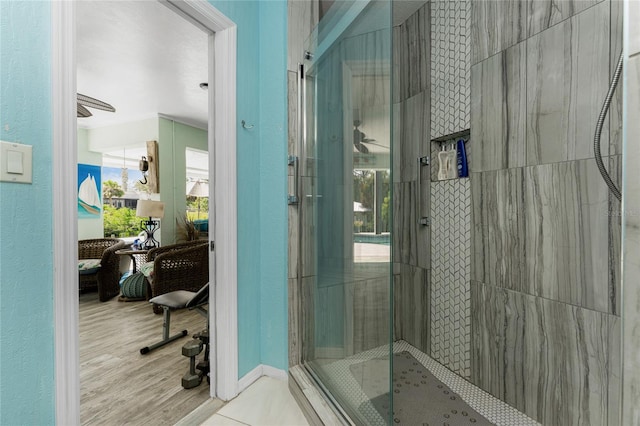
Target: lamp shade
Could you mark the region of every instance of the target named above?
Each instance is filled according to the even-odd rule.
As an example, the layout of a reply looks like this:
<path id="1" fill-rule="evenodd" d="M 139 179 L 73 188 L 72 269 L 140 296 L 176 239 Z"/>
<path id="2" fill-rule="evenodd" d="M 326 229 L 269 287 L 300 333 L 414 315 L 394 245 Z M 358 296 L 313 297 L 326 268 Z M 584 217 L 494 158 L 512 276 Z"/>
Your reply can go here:
<path id="1" fill-rule="evenodd" d="M 144 217 L 163 218 L 164 214 L 164 208 L 165 204 L 164 202 L 149 200 L 138 200 L 137 205 L 136 212 L 136 216 L 140 217 Z"/>

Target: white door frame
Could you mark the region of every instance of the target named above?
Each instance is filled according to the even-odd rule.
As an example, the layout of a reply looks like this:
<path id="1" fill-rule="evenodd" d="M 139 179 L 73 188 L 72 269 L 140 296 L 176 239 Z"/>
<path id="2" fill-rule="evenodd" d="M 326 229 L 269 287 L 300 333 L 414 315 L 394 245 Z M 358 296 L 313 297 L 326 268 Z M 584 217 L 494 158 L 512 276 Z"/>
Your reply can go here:
<path id="1" fill-rule="evenodd" d="M 210 173 L 210 199 L 214 201 L 214 218 L 212 242 L 216 242 L 214 255 L 210 257 L 210 275 L 215 275 L 215 288 L 211 295 L 210 315 L 214 317 L 215 365 L 210 396 L 226 400 L 236 397 L 238 390 L 237 282 L 237 192 L 236 169 L 236 62 L 237 32 L 236 25 L 205 0 L 162 0 L 162 2 L 210 33 L 209 42 L 209 79 L 210 85 L 208 139 L 210 162 L 214 166 Z M 51 1 L 53 149 L 53 226 L 54 288 L 54 327 L 56 424 L 80 424 L 80 404 L 77 245 L 77 177 L 75 172 L 77 165 L 77 151 L 75 25 L 75 2 Z"/>

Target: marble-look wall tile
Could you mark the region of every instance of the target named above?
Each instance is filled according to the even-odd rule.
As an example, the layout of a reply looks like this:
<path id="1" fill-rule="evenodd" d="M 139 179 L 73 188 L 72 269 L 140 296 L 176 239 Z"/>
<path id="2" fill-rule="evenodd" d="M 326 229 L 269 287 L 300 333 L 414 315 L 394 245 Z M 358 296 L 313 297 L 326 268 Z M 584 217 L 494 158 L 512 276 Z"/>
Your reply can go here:
<path id="1" fill-rule="evenodd" d="M 403 103 L 394 103 L 392 106 L 392 138 L 391 142 L 392 150 L 392 179 L 393 183 L 397 183 L 401 182 L 401 177 L 403 174 L 400 168 L 401 162 L 402 152 L 401 148 L 402 144 L 401 140 L 402 118 L 401 112 Z"/>
<path id="2" fill-rule="evenodd" d="M 608 210 L 609 214 L 609 267 L 609 299 L 610 307 L 609 312 L 617 315 L 621 315 L 621 283 L 622 279 L 621 274 L 622 222 L 621 202 L 609 191 L 609 206 Z M 603 159 L 605 166 L 608 166 L 608 171 L 615 185 L 620 189 L 622 181 L 622 156 L 618 155 Z"/>
<path id="3" fill-rule="evenodd" d="M 393 189 L 393 230 L 392 234 L 393 254 L 393 262 L 429 269 L 431 262 L 431 227 L 418 224 L 416 200 L 416 181 L 394 184 Z M 422 182 L 422 213 L 427 216 L 430 214 L 430 196 L 428 184 L 428 171 L 425 171 Z"/>
<path id="4" fill-rule="evenodd" d="M 289 368 L 302 363 L 302 348 L 301 346 L 303 341 L 301 328 L 303 325 L 301 321 L 301 314 L 303 309 L 302 305 L 301 284 L 301 280 L 297 278 L 288 278 L 288 345 L 289 347 L 288 352 Z"/>
<path id="5" fill-rule="evenodd" d="M 301 194 L 299 214 L 299 220 L 302 222 L 301 227 L 300 243 L 301 257 L 301 277 L 315 276 L 317 267 L 316 262 L 316 228 L 315 207 L 317 196 L 316 182 L 317 178 L 311 177 L 302 177 L 300 180 L 302 189 Z"/>
<path id="6" fill-rule="evenodd" d="M 519 43 L 473 66 L 471 72 L 472 101 L 471 116 L 471 140 L 477 148 L 473 151 L 474 171 L 483 171 L 524 166 L 526 162 L 526 70 L 526 43 Z"/>
<path id="7" fill-rule="evenodd" d="M 288 71 L 297 71 L 297 64 L 302 62 L 305 46 L 305 42 L 318 22 L 319 16 L 319 2 L 316 0 L 305 1 L 295 0 L 288 0 L 288 17 L 287 21 L 288 25 Z"/>
<path id="8" fill-rule="evenodd" d="M 428 155 L 429 151 L 430 136 L 428 122 L 430 105 L 428 92 L 422 92 L 398 104 L 400 108 L 398 120 L 396 124 L 399 134 L 399 139 L 394 140 L 394 144 L 398 145 L 399 149 L 399 169 L 395 169 L 400 182 L 416 181 L 417 177 L 417 160 L 420 155 Z"/>
<path id="9" fill-rule="evenodd" d="M 416 221 L 415 192 L 415 182 L 394 184 L 393 191 L 393 224 L 392 241 L 393 247 L 392 254 L 394 263 L 410 264 L 416 265 L 417 243 L 413 225 Z"/>
<path id="10" fill-rule="evenodd" d="M 396 264 L 394 269 L 398 272 L 394 275 L 394 340 L 405 340 L 415 347 L 428 354 L 430 350 L 430 299 L 429 270 L 403 264 Z"/>
<path id="11" fill-rule="evenodd" d="M 407 37 L 406 26 L 402 25 L 392 27 L 392 64 L 393 68 L 392 79 L 392 94 L 393 104 L 395 105 L 402 101 L 403 95 L 402 90 L 403 82 L 407 80 L 410 69 L 406 65 L 408 61 L 406 60 L 407 51 Z"/>
<path id="12" fill-rule="evenodd" d="M 300 155 L 299 148 L 300 143 L 298 130 L 298 77 L 296 72 L 289 71 L 287 72 L 288 94 L 288 154 L 297 156 Z M 290 176 L 293 172 L 293 168 L 290 168 L 289 172 Z"/>
<path id="13" fill-rule="evenodd" d="M 493 0 L 491 1 L 472 1 L 471 20 L 471 63 L 475 64 L 525 39 L 527 35 L 527 2 L 519 0 Z"/>
<path id="14" fill-rule="evenodd" d="M 473 278 L 493 285 L 605 312 L 610 312 L 612 296 L 609 291 L 609 242 L 608 191 L 592 159 L 477 174 L 473 174 L 474 249 Z"/>
<path id="15" fill-rule="evenodd" d="M 528 12 L 527 10 L 528 23 L 527 30 L 528 36 L 532 36 L 597 4 L 604 0 L 527 0 Z"/>
<path id="16" fill-rule="evenodd" d="M 403 101 L 421 92 L 428 91 L 430 86 L 430 5 L 428 2 L 399 26 L 393 28 L 394 97 L 394 104 Z"/>
<path id="17" fill-rule="evenodd" d="M 526 201 L 526 240 L 525 247 L 528 257 L 528 278 L 530 287 L 536 294 L 608 313 L 610 305 L 608 287 L 609 277 L 607 271 L 609 257 L 608 244 L 608 191 L 593 161 L 588 160 L 525 169 Z"/>
<path id="18" fill-rule="evenodd" d="M 472 234 L 473 247 L 471 280 L 481 281 L 517 291 L 526 291 L 527 274 L 526 229 L 525 219 L 524 168 L 472 174 L 471 179 L 473 221 Z"/>
<path id="19" fill-rule="evenodd" d="M 353 283 L 340 283 L 328 285 L 323 282 L 322 278 L 318 278 L 313 293 L 314 336 L 315 352 L 316 356 L 323 358 L 337 356 L 342 357 L 350 355 L 348 349 L 351 337 L 345 324 L 352 312 L 349 312 L 347 303 L 348 292 L 352 291 Z"/>
<path id="20" fill-rule="evenodd" d="M 612 155 L 622 154 L 622 140 L 623 136 L 622 131 L 623 118 L 622 114 L 623 108 L 624 78 L 620 77 L 609 111 L 610 135 L 610 141 L 609 154 Z M 623 49 L 623 32 L 624 2 L 621 0 L 610 0 L 611 11 L 610 64 L 610 72 L 609 81 L 611 80 L 621 54 Z M 601 105 L 604 101 L 604 96 L 601 102 Z"/>
<path id="21" fill-rule="evenodd" d="M 353 348 L 354 354 L 367 350 L 389 343 L 389 336 L 391 320 L 390 299 L 391 296 L 389 279 L 388 275 L 380 278 L 356 282 L 353 286 Z"/>
<path id="22" fill-rule="evenodd" d="M 315 329 L 316 325 L 315 306 L 315 288 L 317 276 L 298 278 L 300 285 L 298 288 L 300 299 L 298 306 L 298 317 L 300 324 L 298 328 L 300 335 L 298 347 L 300 351 L 301 362 L 308 361 L 316 358 L 315 347 Z"/>
<path id="23" fill-rule="evenodd" d="M 431 191 L 430 166 L 421 166 L 421 182 L 420 186 L 416 188 L 416 191 L 420 190 L 422 192 L 417 197 L 420 203 L 420 208 L 416 212 L 416 220 L 413 224 L 416 237 L 416 247 L 417 251 L 416 256 L 416 263 L 412 265 L 425 269 L 431 269 L 431 226 L 427 226 L 419 224 L 419 216 L 427 217 L 431 221 Z"/>
<path id="24" fill-rule="evenodd" d="M 593 132 L 608 85 L 609 63 L 602 58 L 609 58 L 610 16 L 609 3 L 603 2 L 528 39 L 527 50 L 527 164 L 532 165 L 593 157 Z M 603 129 L 602 145 L 608 147 L 609 126 L 607 121 Z"/>
<path id="25" fill-rule="evenodd" d="M 472 286 L 473 367 L 472 382 L 543 424 L 575 426 L 617 424 L 608 422 L 617 409 L 618 397 L 616 386 L 620 367 L 617 355 L 621 323 L 619 317 L 504 289 L 473 281 Z"/>
<path id="26" fill-rule="evenodd" d="M 623 378 L 623 402 L 622 425 L 640 424 L 640 357 L 640 287 L 637 282 L 640 275 L 640 183 L 636 172 L 640 159 L 640 146 L 637 142 L 640 138 L 640 122 L 637 118 L 640 110 L 640 57 L 636 56 L 627 60 L 626 69 L 627 92 L 626 97 L 626 112 L 628 117 L 633 116 L 637 119 L 626 120 L 625 127 L 626 132 L 624 163 L 625 171 L 623 189 L 624 208 L 623 217 L 623 282 L 624 294 L 622 310 L 623 322 L 623 357 L 624 361 Z M 628 2 L 630 21 L 637 22 L 640 18 L 640 4 Z M 640 37 L 640 30 L 629 28 L 629 32 Z M 636 51 L 640 50 L 640 43 L 635 46 Z M 628 47 L 632 48 L 635 44 L 631 43 Z"/>
<path id="27" fill-rule="evenodd" d="M 431 0 L 431 56 L 430 60 L 431 74 L 431 137 L 436 138 L 462 131 L 470 127 L 470 59 L 471 39 L 470 35 L 471 19 L 471 0 L 452 1 L 444 0 Z"/>

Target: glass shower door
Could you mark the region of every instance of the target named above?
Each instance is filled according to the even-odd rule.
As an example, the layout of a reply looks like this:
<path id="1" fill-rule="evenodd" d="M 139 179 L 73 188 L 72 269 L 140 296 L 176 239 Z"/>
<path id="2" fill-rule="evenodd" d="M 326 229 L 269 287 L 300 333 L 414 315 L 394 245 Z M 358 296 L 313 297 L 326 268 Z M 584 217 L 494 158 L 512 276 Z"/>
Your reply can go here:
<path id="1" fill-rule="evenodd" d="M 390 390 L 392 320 L 391 205 L 391 32 L 390 1 L 369 1 L 336 2 L 321 22 L 308 45 L 301 88 L 303 93 L 303 142 L 300 167 L 302 185 L 301 214 L 302 231 L 302 284 L 305 292 L 303 361 L 305 366 L 342 410 L 357 424 L 390 424 L 392 409 L 392 394 Z"/>

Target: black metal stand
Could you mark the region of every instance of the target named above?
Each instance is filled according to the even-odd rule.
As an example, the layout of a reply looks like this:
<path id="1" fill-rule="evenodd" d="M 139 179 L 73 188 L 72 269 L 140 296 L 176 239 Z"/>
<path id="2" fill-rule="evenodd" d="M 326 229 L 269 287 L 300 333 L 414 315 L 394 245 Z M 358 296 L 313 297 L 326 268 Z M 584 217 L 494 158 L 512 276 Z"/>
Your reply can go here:
<path id="1" fill-rule="evenodd" d="M 146 239 L 143 245 L 143 249 L 148 250 L 160 246 L 159 242 L 154 238 L 154 234 L 159 228 L 159 220 L 153 220 L 150 216 L 149 220 L 142 221 L 142 225 L 146 234 Z"/>

